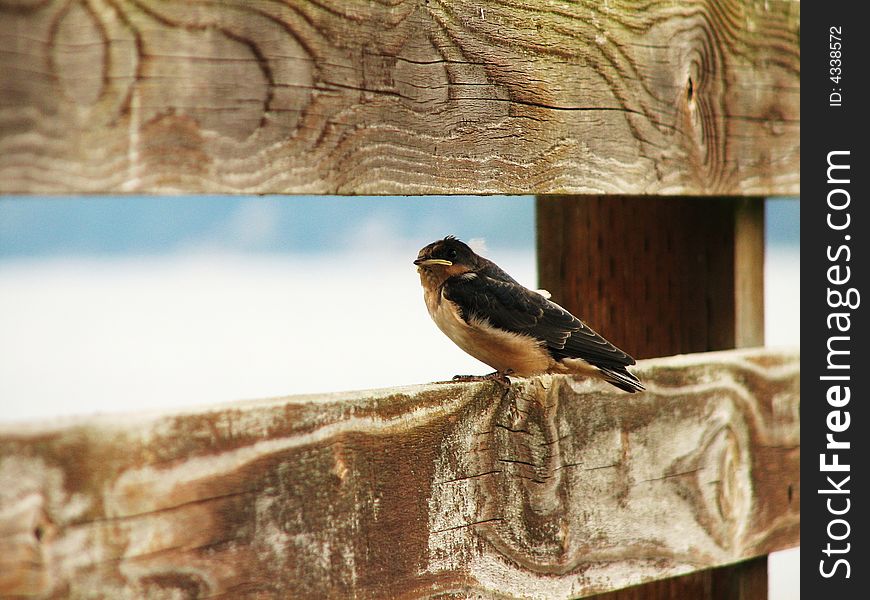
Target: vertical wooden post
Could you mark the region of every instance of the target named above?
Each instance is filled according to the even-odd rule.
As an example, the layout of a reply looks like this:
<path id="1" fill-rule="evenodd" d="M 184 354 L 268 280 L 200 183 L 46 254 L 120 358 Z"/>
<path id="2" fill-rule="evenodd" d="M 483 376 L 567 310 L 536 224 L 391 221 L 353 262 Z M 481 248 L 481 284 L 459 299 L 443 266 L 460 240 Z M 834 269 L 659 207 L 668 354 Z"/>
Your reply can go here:
<path id="1" fill-rule="evenodd" d="M 618 346 L 638 358 L 763 345 L 764 204 L 762 198 L 706 198 L 538 196 L 536 208 L 539 285 L 552 293 L 553 298 Z M 599 599 L 616 600 L 764 600 L 767 596 L 767 556 L 733 565 L 601 595 Z"/>
<path id="2" fill-rule="evenodd" d="M 637 358 L 763 345 L 763 199 L 752 198 L 574 197 L 538 197 L 537 222 L 539 284 L 553 294 L 553 298 L 613 342 Z"/>
<path id="3" fill-rule="evenodd" d="M 646 584 L 593 596 L 593 600 L 763 600 L 767 598 L 767 557 L 763 556 L 724 567 L 699 571 L 682 576 L 656 581 Z"/>
<path id="4" fill-rule="evenodd" d="M 760 346 L 764 344 L 764 202 L 762 198 L 733 199 L 735 215 L 734 225 L 735 229 L 734 255 L 735 259 L 734 281 L 735 305 L 735 333 L 734 348 Z"/>

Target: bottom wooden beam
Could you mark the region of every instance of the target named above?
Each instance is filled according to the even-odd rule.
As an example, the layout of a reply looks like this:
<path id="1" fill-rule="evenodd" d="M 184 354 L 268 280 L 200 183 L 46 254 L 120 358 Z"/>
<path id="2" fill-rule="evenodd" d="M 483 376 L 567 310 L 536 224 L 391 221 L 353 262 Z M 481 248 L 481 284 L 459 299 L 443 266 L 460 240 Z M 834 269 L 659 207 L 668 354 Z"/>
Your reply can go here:
<path id="1" fill-rule="evenodd" d="M 643 361 L 635 369 L 649 391 L 630 395 L 598 382 L 554 376 L 515 381 L 509 389 L 494 383 L 453 384 L 240 403 L 178 413 L 84 419 L 70 422 L 0 426 L 0 597 L 128 598 L 225 596 L 236 598 L 409 598 L 479 595 L 484 597 L 575 598 L 728 564 L 799 544 L 800 511 L 799 354 L 761 349 L 689 355 Z M 730 579 L 714 571 L 712 585 L 727 591 Z"/>

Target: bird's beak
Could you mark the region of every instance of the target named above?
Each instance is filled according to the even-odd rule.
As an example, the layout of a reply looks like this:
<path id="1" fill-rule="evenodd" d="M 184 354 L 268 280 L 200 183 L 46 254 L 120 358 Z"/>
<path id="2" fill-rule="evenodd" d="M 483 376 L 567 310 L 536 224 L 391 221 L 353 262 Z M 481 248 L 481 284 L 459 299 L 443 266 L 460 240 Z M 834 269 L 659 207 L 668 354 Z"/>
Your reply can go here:
<path id="1" fill-rule="evenodd" d="M 451 266 L 454 264 L 449 260 L 429 258 L 430 259 L 421 259 L 419 258 L 414 261 L 415 265 L 421 266 L 442 265 L 447 266 Z"/>

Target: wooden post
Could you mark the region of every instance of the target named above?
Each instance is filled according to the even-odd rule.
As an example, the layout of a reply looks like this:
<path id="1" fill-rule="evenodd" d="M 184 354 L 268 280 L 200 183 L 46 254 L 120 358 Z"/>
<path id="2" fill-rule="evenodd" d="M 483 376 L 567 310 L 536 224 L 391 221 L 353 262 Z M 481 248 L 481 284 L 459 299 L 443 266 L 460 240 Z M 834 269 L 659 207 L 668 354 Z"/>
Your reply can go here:
<path id="1" fill-rule="evenodd" d="M 764 200 L 757 198 L 537 197 L 537 220 L 539 284 L 553 294 L 553 299 L 578 315 L 608 339 L 637 358 L 763 345 Z M 743 563 L 607 594 L 607 600 L 700 598 L 706 600 L 725 598 L 737 600 L 766 598 L 766 555 Z"/>
<path id="2" fill-rule="evenodd" d="M 767 564 L 766 557 L 760 557 L 729 566 L 699 571 L 682 576 L 654 581 L 646 584 L 594 596 L 593 600 L 681 600 L 685 599 L 700 600 L 762 600 L 767 597 Z"/>
<path id="3" fill-rule="evenodd" d="M 580 317 L 607 338 L 637 358 L 763 345 L 763 200 L 751 198 L 577 197 L 538 197 L 537 220 L 540 285 L 551 292 L 555 300 Z"/>

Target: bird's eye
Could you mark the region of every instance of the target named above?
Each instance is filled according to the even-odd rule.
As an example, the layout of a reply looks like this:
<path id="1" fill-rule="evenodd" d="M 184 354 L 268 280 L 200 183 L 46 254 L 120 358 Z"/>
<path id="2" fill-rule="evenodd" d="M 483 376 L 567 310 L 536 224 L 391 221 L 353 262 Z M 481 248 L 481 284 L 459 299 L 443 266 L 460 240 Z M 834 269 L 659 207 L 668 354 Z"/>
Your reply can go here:
<path id="1" fill-rule="evenodd" d="M 455 260 L 457 257 L 457 251 L 454 249 L 450 249 L 446 252 L 448 260 Z"/>

